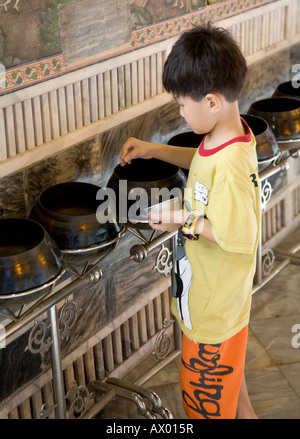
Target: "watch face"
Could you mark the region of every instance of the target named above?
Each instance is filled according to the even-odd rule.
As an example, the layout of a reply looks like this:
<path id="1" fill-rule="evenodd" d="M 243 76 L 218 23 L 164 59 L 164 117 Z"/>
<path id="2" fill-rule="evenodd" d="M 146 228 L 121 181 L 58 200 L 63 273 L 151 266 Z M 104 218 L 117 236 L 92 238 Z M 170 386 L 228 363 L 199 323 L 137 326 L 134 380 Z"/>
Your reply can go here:
<path id="1" fill-rule="evenodd" d="M 183 227 L 182 228 L 182 234 L 185 239 L 192 240 L 198 240 L 199 238 L 199 236 L 193 233 L 198 219 L 198 216 L 192 213 L 188 216 L 188 217 Z M 195 225 L 194 226 L 194 227 L 191 226 Z"/>
<path id="2" fill-rule="evenodd" d="M 194 220 L 194 217 L 190 215 L 187 219 L 185 226 L 187 227 L 191 227 L 192 224 Z"/>
<path id="3" fill-rule="evenodd" d="M 184 229 L 185 228 L 187 229 L 191 227 L 196 218 L 196 216 L 192 214 L 190 214 L 187 219 L 184 225 Z"/>

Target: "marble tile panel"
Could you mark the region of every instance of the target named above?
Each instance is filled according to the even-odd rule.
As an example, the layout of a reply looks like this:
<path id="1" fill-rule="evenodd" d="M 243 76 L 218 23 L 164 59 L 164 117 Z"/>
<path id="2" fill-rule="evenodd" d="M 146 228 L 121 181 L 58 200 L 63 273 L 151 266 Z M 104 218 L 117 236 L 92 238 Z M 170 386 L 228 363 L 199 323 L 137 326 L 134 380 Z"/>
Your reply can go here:
<path id="1" fill-rule="evenodd" d="M 295 349 L 292 345 L 292 338 L 296 334 L 292 332 L 292 327 L 296 324 L 300 324 L 300 317 L 299 312 L 291 315 L 270 319 L 255 319 L 250 322 L 250 326 L 251 330 L 272 359 L 277 365 L 282 364 L 286 364 L 300 362 L 300 349 Z"/>
<path id="2" fill-rule="evenodd" d="M 272 359 L 268 354 L 268 353 L 260 343 L 253 333 L 249 327 L 248 336 L 247 349 L 246 354 L 245 369 L 246 371 L 251 370 L 259 369 L 267 367 L 274 365 Z"/>
<path id="3" fill-rule="evenodd" d="M 71 181 L 80 181 L 98 184 L 101 180 L 101 158 L 100 153 L 99 136 L 94 138 L 48 158 L 32 165 L 24 170 L 25 175 L 24 182 L 26 198 L 27 212 L 29 213 L 35 201 L 43 190 L 48 187 L 56 184 Z"/>
<path id="4" fill-rule="evenodd" d="M 158 387 L 161 385 L 170 384 L 175 384 L 180 382 L 181 355 L 180 355 L 172 361 L 163 368 L 159 373 L 155 375 L 145 383 L 145 387 L 149 388 Z"/>
<path id="5" fill-rule="evenodd" d="M 262 319 L 269 319 L 292 315 L 292 319 L 297 309 L 300 309 L 300 296 L 299 292 L 300 278 L 300 273 L 299 266 L 289 265 L 266 285 L 260 290 L 254 294 L 252 299 L 251 318 L 252 323 Z"/>
<path id="6" fill-rule="evenodd" d="M 175 101 L 171 101 L 171 102 L 163 106 L 159 110 L 159 120 L 160 142 L 163 143 L 167 143 L 171 137 L 181 132 L 187 131 L 191 130 L 187 125 L 184 119 L 180 114 L 179 109 L 179 105 Z"/>
<path id="7" fill-rule="evenodd" d="M 1 179 L 0 180 L 0 217 L 26 217 L 25 195 L 24 191 L 23 180 L 24 171 L 19 171 Z"/>
<path id="8" fill-rule="evenodd" d="M 292 46 L 291 45 L 290 54 L 290 65 L 299 64 L 300 54 L 300 43 L 297 43 Z"/>
<path id="9" fill-rule="evenodd" d="M 296 363 L 287 365 L 282 365 L 278 366 L 278 368 L 284 377 L 285 377 L 289 384 L 293 389 L 300 399 L 300 362 Z M 299 413 L 299 419 L 300 417 L 300 411 Z"/>
<path id="10" fill-rule="evenodd" d="M 298 245 L 300 246 L 300 228 L 297 226 L 295 229 L 291 230 L 287 236 L 275 247 L 279 248 L 285 251 L 289 251 L 293 248 Z M 293 272 L 296 276 L 298 272 L 299 274 L 299 266 L 290 264 L 288 267 L 289 267 L 289 275 Z M 295 253 L 299 255 L 300 251 Z M 285 273 L 284 271 L 283 274 Z"/>
<path id="11" fill-rule="evenodd" d="M 31 381 L 36 375 L 40 373 L 42 368 L 40 355 L 31 354 L 28 348 L 28 332 L 26 332 L 6 346 L 6 348 L 0 349 L 0 368 L 1 372 L 0 383 L 0 401 L 4 400 L 8 396 L 26 383 Z"/>
<path id="12" fill-rule="evenodd" d="M 247 78 L 239 101 L 240 111 L 242 113 L 246 113 L 251 103 L 260 99 L 271 97 L 276 88 L 279 83 L 286 81 L 290 79 L 290 72 L 291 64 L 289 50 L 287 49 L 271 56 L 263 58 L 264 59 L 249 66 Z"/>
<path id="13" fill-rule="evenodd" d="M 277 367 L 269 367 L 269 368 L 246 372 L 246 381 L 251 403 L 259 419 L 300 419 L 300 399 L 291 387 L 285 377 L 284 378 Z"/>
<path id="14" fill-rule="evenodd" d="M 157 138 L 159 128 L 158 123 L 158 110 L 153 110 L 124 123 L 101 134 L 101 153 L 102 175 L 103 185 L 105 185 L 113 171 L 114 167 L 119 164 L 119 152 L 122 146 L 129 137 L 135 137 L 147 141 L 158 141 L 158 136 Z"/>
<path id="15" fill-rule="evenodd" d="M 133 401 L 127 400 L 123 398 L 117 396 L 111 400 L 105 407 L 96 417 L 96 419 L 119 419 L 117 420 L 126 419 L 145 419 L 145 417 L 139 414 L 137 406 Z"/>

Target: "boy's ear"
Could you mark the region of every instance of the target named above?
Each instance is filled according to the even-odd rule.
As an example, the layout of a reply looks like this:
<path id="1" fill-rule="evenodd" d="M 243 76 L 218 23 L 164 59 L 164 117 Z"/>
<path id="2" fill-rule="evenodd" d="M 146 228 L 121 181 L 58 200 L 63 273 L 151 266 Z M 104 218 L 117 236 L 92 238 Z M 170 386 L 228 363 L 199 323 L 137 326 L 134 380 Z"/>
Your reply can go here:
<path id="1" fill-rule="evenodd" d="M 219 95 L 212 93 L 210 93 L 206 95 L 206 99 L 210 109 L 214 113 L 220 110 L 222 105 L 222 101 Z"/>

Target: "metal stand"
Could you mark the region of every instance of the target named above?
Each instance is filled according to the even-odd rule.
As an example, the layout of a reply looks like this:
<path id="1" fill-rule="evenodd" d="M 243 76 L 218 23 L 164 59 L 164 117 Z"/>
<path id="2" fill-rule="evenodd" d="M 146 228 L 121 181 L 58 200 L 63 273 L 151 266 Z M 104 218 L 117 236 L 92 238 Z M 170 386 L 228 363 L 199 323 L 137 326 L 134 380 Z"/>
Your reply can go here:
<path id="1" fill-rule="evenodd" d="M 53 377 L 54 397 L 55 401 L 52 407 L 41 407 L 41 418 L 47 417 L 54 409 L 56 419 L 65 419 L 67 416 L 66 411 L 66 398 L 64 392 L 64 385 L 61 352 L 61 339 L 68 337 L 71 328 L 75 323 L 79 312 L 76 306 L 73 302 L 66 302 L 61 311 L 60 316 L 57 315 L 57 304 L 79 288 L 92 282 L 98 282 L 102 277 L 102 273 L 97 264 L 116 248 L 120 238 L 125 234 L 126 229 L 124 228 L 117 238 L 112 241 L 105 244 L 81 251 L 79 250 L 75 256 L 79 254 L 88 257 L 84 269 L 82 273 L 74 272 L 73 267 L 66 262 L 66 269 L 76 275 L 76 279 L 71 282 L 66 286 L 53 293 L 55 282 L 51 282 L 51 287 L 41 296 L 37 302 L 33 303 L 26 312 L 22 312 L 23 306 L 17 315 L 9 308 L 10 304 L 14 306 L 16 301 L 15 297 L 5 297 L 6 313 L 2 314 L 13 321 L 7 325 L 0 335 L 0 345 L 9 342 L 12 337 L 21 329 L 33 322 L 36 322 L 30 332 L 28 343 L 28 349 L 32 354 L 40 353 L 43 361 L 45 354 L 51 346 L 51 361 Z M 48 325 L 43 322 L 38 322 L 37 318 L 43 314 L 47 311 Z M 33 301 L 35 290 L 33 290 L 29 292 Z M 56 278 L 57 282 L 62 277 L 62 273 Z M 101 256 L 97 258 L 98 252 L 101 252 Z M 91 263 L 90 256 L 93 258 L 94 263 Z M 84 412 L 87 407 L 83 407 Z M 68 314 L 69 318 L 64 316 Z M 105 252 L 103 255 L 103 248 Z"/>
<path id="2" fill-rule="evenodd" d="M 258 245 L 257 254 L 256 281 L 252 291 L 253 294 L 261 288 L 276 275 L 278 274 L 279 270 L 283 269 L 286 265 L 282 265 L 282 267 L 274 269 L 273 267 L 275 259 L 273 251 L 266 245 L 263 249 L 262 242 L 262 216 L 261 214 L 260 225 L 260 233 Z M 259 177 L 261 188 L 261 207 L 262 213 L 266 208 L 267 204 L 271 197 L 273 190 L 268 178 L 274 175 L 285 171 L 289 169 L 289 165 L 287 161 L 285 161 L 277 164 L 274 162 L 273 166 L 267 169 L 260 174 Z M 264 263 L 264 259 L 265 258 L 267 263 Z"/>
<path id="3" fill-rule="evenodd" d="M 152 419 L 158 416 L 168 419 L 172 418 L 172 414 L 166 409 L 154 403 L 153 396 L 140 386 L 149 379 L 181 353 L 181 331 L 176 320 L 164 321 L 162 330 L 158 334 L 155 341 L 153 353 L 160 362 L 143 375 L 133 384 L 111 378 L 105 382 L 96 380 L 87 387 L 74 385 L 65 397 L 61 352 L 61 339 L 68 337 L 71 329 L 75 323 L 79 312 L 74 303 L 66 301 L 58 317 L 57 304 L 79 288 L 93 282 L 98 282 L 103 276 L 97 265 L 115 249 L 121 237 L 126 233 L 124 229 L 110 247 L 108 244 L 98 248 L 85 249 L 77 252 L 85 261 L 83 269 L 80 273 L 68 259 L 78 255 L 66 253 L 64 257 L 66 264 L 65 269 L 77 277 L 67 285 L 54 292 L 55 281 L 50 287 L 31 307 L 24 312 L 22 307 L 20 312 L 16 314 L 10 307 L 5 297 L 4 316 L 12 320 L 5 328 L 5 333 L 0 331 L 0 346 L 11 339 L 18 331 L 35 321 L 29 337 L 28 348 L 32 353 L 41 353 L 42 359 L 51 346 L 51 356 L 55 402 L 50 408 L 41 407 L 41 417 L 47 417 L 55 409 L 55 418 L 64 419 L 69 415 L 84 418 L 91 418 L 101 410 L 116 396 L 127 398 L 135 402 L 139 411 L 144 416 Z M 165 233 L 156 236 L 156 232 L 152 232 L 149 240 L 138 230 L 127 229 L 127 230 L 143 242 L 130 248 L 130 258 L 139 263 L 143 262 L 149 254 L 160 247 L 154 268 L 158 273 L 166 277 L 171 275 L 171 288 L 173 289 L 175 258 L 177 243 L 177 232 Z M 290 263 L 300 264 L 300 258 L 294 254 L 300 249 L 300 243 L 289 252 L 285 252 L 278 249 L 272 250 L 262 246 L 262 238 L 260 234 L 257 255 L 257 271 L 256 276 L 257 284 L 253 289 L 253 293 L 258 290 Z M 272 176 L 289 168 L 289 164 L 285 161 L 274 165 L 260 174 L 262 211 L 264 210 L 272 194 L 272 188 L 268 180 Z M 173 324 L 173 330 L 175 350 L 170 353 L 171 341 L 167 330 Z M 37 318 L 47 312 L 48 325 L 43 322 L 38 323 Z M 89 409 L 90 392 L 96 395 L 95 404 Z M 68 307 L 72 307 L 72 318 L 68 320 L 64 314 Z M 273 263 L 276 257 L 284 260 L 274 270 Z M 72 407 L 68 409 L 66 401 L 71 401 Z M 268 258 L 268 264 L 264 264 L 263 260 Z M 149 402 L 145 405 L 144 397 Z M 169 247 L 164 245 L 168 241 Z M 57 278 L 60 279 L 63 273 Z"/>
<path id="4" fill-rule="evenodd" d="M 79 386 L 75 382 L 73 388 L 65 396 L 61 352 L 61 340 L 68 337 L 71 328 L 75 325 L 79 311 L 74 302 L 68 302 L 67 297 L 79 288 L 94 282 L 101 281 L 102 273 L 97 265 L 114 250 L 118 244 L 120 238 L 124 236 L 126 231 L 125 227 L 116 240 L 102 246 L 79 250 L 76 255 L 68 253 L 64 254 L 65 264 L 65 269 L 77 277 L 74 280 L 54 293 L 55 281 L 44 295 L 25 312 L 16 314 L 9 309 L 10 302 L 5 301 L 9 311 L 3 315 L 13 321 L 5 327 L 5 332 L 0 332 L 0 343 L 7 343 L 18 331 L 31 323 L 35 322 L 30 332 L 28 343 L 28 348 L 31 353 L 35 354 L 39 353 L 44 361 L 46 352 L 51 348 L 51 364 L 53 376 L 54 400 L 53 406 L 41 407 L 41 418 L 45 418 L 54 412 L 56 419 L 65 419 L 71 417 L 89 418 L 99 412 L 116 395 L 135 401 L 141 414 L 150 419 L 155 419 L 157 415 L 169 419 L 173 417 L 168 409 L 156 404 L 148 410 L 143 399 L 147 390 L 136 387 L 144 396 L 137 394 L 127 386 L 134 386 L 124 382 L 103 383 L 98 381 L 90 383 L 89 387 Z M 139 250 L 144 255 L 143 260 L 152 251 L 165 242 L 175 236 L 175 234 L 164 234 L 154 239 L 154 232 L 149 242 L 145 238 L 143 246 Z M 89 411 L 90 391 L 96 392 L 97 389 L 106 392 Z M 172 268 L 172 261 L 168 261 L 172 253 L 168 248 L 167 259 L 163 258 L 163 265 L 169 269 L 168 273 L 163 270 L 159 271 L 159 262 L 156 270 L 167 275 Z M 85 265 L 80 273 L 69 260 L 79 255 L 79 260 Z M 168 340 L 168 336 L 165 336 L 164 331 L 171 323 L 166 323 L 159 336 L 162 341 Z M 46 312 L 47 314 L 48 322 L 38 322 L 37 319 Z M 58 316 L 57 303 L 66 299 L 65 303 Z M 162 358 L 167 356 L 170 346 L 167 344 L 167 349 Z M 71 402 L 68 408 L 66 401 Z"/>
<path id="5" fill-rule="evenodd" d="M 62 364 L 60 343 L 59 332 L 59 321 L 58 321 L 56 305 L 53 305 L 48 312 L 48 315 L 50 323 L 50 330 L 52 342 L 51 350 L 52 352 L 51 358 L 52 362 L 53 380 L 55 394 L 56 408 L 56 419 L 66 419 L 66 409 L 63 377 Z"/>

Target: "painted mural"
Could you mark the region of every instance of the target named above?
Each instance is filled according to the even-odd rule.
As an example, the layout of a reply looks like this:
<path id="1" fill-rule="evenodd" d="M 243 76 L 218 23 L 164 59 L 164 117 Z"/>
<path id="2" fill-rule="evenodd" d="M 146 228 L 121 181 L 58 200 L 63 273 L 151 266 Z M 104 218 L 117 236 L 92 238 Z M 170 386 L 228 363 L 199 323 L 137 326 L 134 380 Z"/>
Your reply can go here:
<path id="1" fill-rule="evenodd" d="M 68 71 L 68 66 L 65 61 L 61 45 L 58 11 L 59 6 L 76 0 L 0 0 L 0 94 L 41 81 Z M 127 48 L 121 50 L 131 50 L 177 34 L 197 24 L 209 20 L 213 21 L 233 15 L 269 2 L 274 0 L 128 0 L 130 4 L 131 26 L 132 30 L 131 39 Z M 103 55 L 99 53 L 94 62 L 101 61 Z M 84 6 L 88 6 L 88 0 L 82 0 Z M 109 56 L 116 56 L 113 51 Z"/>
<path id="2" fill-rule="evenodd" d="M 7 68 L 57 54 L 61 52 L 60 35 L 57 10 L 58 4 L 67 3 L 74 0 L 3 0 L 0 4 L 0 62 Z M 207 0 L 131 0 L 130 4 L 132 20 L 132 29 L 140 28 L 147 25 L 156 23 L 166 19 L 178 16 L 188 12 L 194 11 L 205 6 Z"/>
<path id="3" fill-rule="evenodd" d="M 179 16 L 185 13 L 194 11 L 202 7 L 206 6 L 206 0 L 131 0 L 131 5 L 132 25 L 133 29 L 158 22 L 165 19 Z"/>
<path id="4" fill-rule="evenodd" d="M 68 2 L 73 0 L 2 0 L 0 7 L 0 62 L 7 68 L 22 64 L 56 54 L 61 52 L 57 14 L 57 9 L 58 3 Z"/>

